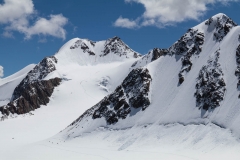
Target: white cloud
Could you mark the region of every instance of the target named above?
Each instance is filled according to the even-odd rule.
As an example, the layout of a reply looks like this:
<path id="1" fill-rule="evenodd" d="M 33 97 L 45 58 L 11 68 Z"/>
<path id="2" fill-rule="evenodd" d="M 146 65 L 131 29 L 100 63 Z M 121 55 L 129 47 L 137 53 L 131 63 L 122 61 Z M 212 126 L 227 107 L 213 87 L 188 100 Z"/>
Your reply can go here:
<path id="1" fill-rule="evenodd" d="M 33 26 L 22 26 L 17 23 L 18 24 L 12 24 L 10 28 L 10 29 L 17 30 L 25 34 L 26 35 L 26 39 L 30 39 L 32 35 L 42 35 L 46 36 L 48 35 L 53 36 L 59 38 L 65 39 L 66 33 L 66 32 L 63 28 L 63 26 L 67 24 L 67 18 L 66 18 L 60 14 L 61 15 L 50 15 L 50 17 L 49 19 L 41 18 L 38 19 Z"/>
<path id="2" fill-rule="evenodd" d="M 0 23 L 11 23 L 11 22 L 22 18 L 32 14 L 34 13 L 34 6 L 32 0 L 4 0 L 4 2 L 1 6 L 0 4 Z"/>
<path id="3" fill-rule="evenodd" d="M 55 37 L 65 39 L 66 35 L 66 31 L 63 27 L 67 24 L 68 20 L 67 18 L 60 14 L 56 15 L 50 15 L 48 19 L 46 18 L 38 17 L 36 13 L 37 12 L 34 8 L 34 5 L 32 0 L 4 0 L 4 2 L 0 7 L 0 24 L 5 25 L 3 36 L 11 38 L 12 36 L 13 38 L 12 31 L 17 31 L 22 33 L 25 35 L 25 39 L 29 39 L 34 35 L 52 36 Z M 34 25 L 29 23 L 34 22 Z"/>
<path id="4" fill-rule="evenodd" d="M 0 78 L 4 76 L 4 70 L 2 66 L 0 66 Z"/>
<path id="5" fill-rule="evenodd" d="M 118 27 L 129 28 L 136 28 L 138 26 L 137 21 L 138 20 L 132 21 L 126 18 L 122 18 L 121 16 L 115 21 L 114 26 Z"/>
<path id="6" fill-rule="evenodd" d="M 7 38 L 14 38 L 13 33 L 11 32 L 6 31 L 4 32 L 3 32 L 2 36 L 6 37 Z"/>
<path id="7" fill-rule="evenodd" d="M 188 20 L 197 20 L 207 12 L 209 5 L 212 5 L 216 3 L 220 3 L 225 5 L 229 3 L 230 2 L 235 2 L 239 0 L 125 0 L 125 2 L 130 3 L 135 2 L 143 5 L 145 9 L 145 11 L 141 16 L 136 19 L 138 20 L 132 20 L 132 21 L 127 18 L 125 18 L 119 17 L 124 20 L 130 24 L 132 23 L 134 27 L 125 27 L 124 23 L 115 26 L 119 27 L 132 28 L 146 26 L 153 26 L 162 27 L 175 24 L 175 23 L 179 23 Z M 117 19 L 115 23 L 119 21 L 119 19 Z"/>

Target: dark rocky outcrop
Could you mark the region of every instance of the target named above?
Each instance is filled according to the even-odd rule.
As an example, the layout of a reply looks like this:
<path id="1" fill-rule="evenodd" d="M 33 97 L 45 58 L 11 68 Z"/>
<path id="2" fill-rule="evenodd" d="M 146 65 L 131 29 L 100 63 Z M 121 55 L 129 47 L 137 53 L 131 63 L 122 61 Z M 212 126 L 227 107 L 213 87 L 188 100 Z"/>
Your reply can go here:
<path id="1" fill-rule="evenodd" d="M 93 119 L 102 118 L 103 116 L 108 124 L 112 124 L 116 123 L 120 119 L 124 119 L 130 114 L 133 109 L 139 109 L 144 110 L 150 105 L 150 101 L 148 95 L 150 89 L 151 77 L 148 70 L 146 69 L 133 69 L 129 74 L 124 80 L 122 84 L 116 88 L 116 89 L 113 93 L 106 97 L 101 101 L 97 104 L 88 110 L 74 122 L 73 121 L 72 125 L 77 122 L 82 120 L 85 117 L 92 116 Z"/>
<path id="2" fill-rule="evenodd" d="M 237 69 L 235 71 L 235 76 L 238 78 L 237 89 L 240 90 L 240 45 L 239 45 L 236 50 L 236 57 Z M 238 97 L 240 98 L 240 93 Z"/>
<path id="3" fill-rule="evenodd" d="M 46 105 L 49 101 L 49 97 L 52 95 L 54 88 L 60 84 L 61 80 L 60 78 L 56 78 L 48 80 L 43 80 L 48 74 L 56 70 L 55 64 L 57 63 L 57 59 L 53 56 L 49 57 L 46 57 L 30 71 L 27 75 L 15 89 L 13 93 L 11 101 L 7 105 L 0 107 L 0 111 L 4 116 L 8 116 L 10 114 L 24 114 L 34 110 L 40 107 L 40 105 Z"/>
<path id="4" fill-rule="evenodd" d="M 218 17 L 217 18 L 215 23 L 213 23 L 214 19 L 212 17 L 208 19 L 205 23 L 205 24 L 209 26 L 214 25 L 214 26 L 216 29 L 215 33 L 214 31 L 214 36 L 216 41 L 222 41 L 223 39 L 229 32 L 233 27 L 237 26 L 237 24 L 230 18 L 223 14 L 224 15 L 222 15 Z"/>
<path id="5" fill-rule="evenodd" d="M 91 50 L 90 50 L 87 44 L 85 44 L 82 40 L 78 40 L 69 48 L 71 49 L 75 49 L 80 47 L 83 51 L 85 54 L 85 52 L 89 53 L 89 55 L 93 56 L 96 54 Z M 95 42 L 88 40 L 92 46 L 96 46 L 95 45 L 96 42 Z"/>
<path id="6" fill-rule="evenodd" d="M 20 97 L 22 89 L 23 88 L 25 88 L 25 86 L 30 84 L 33 83 L 40 81 L 45 78 L 48 74 L 56 70 L 55 64 L 57 63 L 57 59 L 53 56 L 49 57 L 47 57 L 45 58 L 30 71 L 27 75 L 15 89 L 13 93 L 12 100 L 12 101 Z"/>
<path id="7" fill-rule="evenodd" d="M 102 57 L 103 57 L 109 54 L 110 52 L 120 56 L 120 57 L 122 56 L 126 56 L 127 59 L 129 55 L 128 53 L 131 52 L 135 53 L 133 54 L 133 58 L 137 58 L 141 56 L 141 55 L 135 52 L 128 46 L 118 37 L 114 37 L 109 39 L 105 42 L 103 53 L 99 56 Z"/>
<path id="8" fill-rule="evenodd" d="M 169 52 L 167 51 L 169 50 L 165 49 L 154 48 L 152 51 L 152 57 L 151 62 L 156 60 L 160 57 L 167 54 Z"/>
<path id="9" fill-rule="evenodd" d="M 3 115 L 16 114 L 24 114 L 34 110 L 41 107 L 39 106 L 42 105 L 46 105 L 49 101 L 49 97 L 52 95 L 54 88 L 60 84 L 61 80 L 60 78 L 53 78 L 55 79 L 45 80 L 39 81 L 27 84 L 24 85 L 26 86 L 19 88 L 18 89 L 18 94 L 19 92 L 18 98 L 16 98 L 5 106 L 0 107 L 0 111 Z"/>
<path id="10" fill-rule="evenodd" d="M 196 91 L 194 95 L 196 98 L 196 106 L 200 109 L 208 110 L 209 109 L 214 109 L 219 106 L 220 106 L 220 102 L 223 100 L 226 89 L 226 84 L 223 78 L 223 73 L 219 62 L 218 64 L 218 59 L 220 55 L 220 51 L 217 51 L 214 56 L 214 57 L 209 60 L 207 65 L 202 67 L 199 74 L 198 79 L 197 77 Z"/>
<path id="11" fill-rule="evenodd" d="M 169 48 L 169 54 L 172 55 L 182 55 L 182 59 L 181 57 L 182 63 L 182 68 L 179 74 L 179 84 L 182 84 L 184 80 L 184 75 L 191 70 L 192 65 L 191 58 L 194 55 L 199 55 L 202 50 L 202 46 L 204 42 L 204 34 L 195 29 L 189 29 L 186 34 L 179 39 L 174 45 Z"/>

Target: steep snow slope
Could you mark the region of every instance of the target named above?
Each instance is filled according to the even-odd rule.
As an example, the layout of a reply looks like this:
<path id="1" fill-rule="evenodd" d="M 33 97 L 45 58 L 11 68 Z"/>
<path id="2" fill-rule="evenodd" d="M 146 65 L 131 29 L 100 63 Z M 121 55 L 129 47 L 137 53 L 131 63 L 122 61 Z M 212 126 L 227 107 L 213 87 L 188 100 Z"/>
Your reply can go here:
<path id="1" fill-rule="evenodd" d="M 222 127 L 232 129 L 239 137 L 240 131 L 239 122 L 240 124 L 239 111 L 239 103 L 237 86 L 238 80 L 234 73 L 237 68 L 236 57 L 236 53 L 239 43 L 239 39 L 240 27 L 224 14 L 219 14 L 191 29 L 178 41 L 168 49 L 168 53 L 164 54 L 154 61 L 145 65 L 142 70 L 147 70 L 151 79 L 150 87 L 149 91 L 143 90 L 136 93 L 135 86 L 130 83 L 125 87 L 123 82 L 123 92 L 116 89 L 113 94 L 115 98 L 124 99 L 124 103 L 118 104 L 110 96 L 87 111 L 61 133 L 66 138 L 72 138 L 93 131 L 97 128 L 104 127 L 115 129 L 122 129 L 135 126 L 135 125 L 158 124 L 181 123 L 185 125 L 192 124 L 204 124 L 213 123 Z M 134 102 L 141 102 L 138 99 L 139 95 L 146 95 L 151 104 L 146 106 L 136 105 L 132 101 L 129 94 L 135 96 Z M 128 81 L 132 79 L 133 84 L 135 78 L 130 75 L 123 81 Z M 147 83 L 146 77 L 140 77 L 143 83 Z M 124 117 L 120 116 L 119 113 L 127 111 Z M 143 57 L 140 61 L 146 61 Z M 125 88 L 131 88 L 126 90 Z"/>
<path id="2" fill-rule="evenodd" d="M 0 80 L 0 106 L 5 105 L 10 102 L 13 92 L 17 85 L 22 81 L 29 71 L 33 69 L 35 65 L 36 64 L 31 64 L 14 74 L 8 77 L 1 79 Z"/>
<path id="3" fill-rule="evenodd" d="M 0 153 L 18 146 L 20 146 L 31 143 L 48 138 L 54 135 L 71 123 L 75 119 L 86 110 L 99 101 L 121 83 L 122 79 L 128 74 L 130 66 L 134 62 L 129 62 L 125 63 L 125 62 L 116 63 L 112 63 L 107 65 L 90 66 L 86 67 L 76 66 L 72 68 L 67 68 L 61 72 L 65 74 L 65 79 L 54 91 L 47 106 L 42 106 L 38 109 L 30 112 L 30 114 L 16 115 L 17 114 L 11 115 L 16 118 L 9 117 L 5 120 L 0 122 L 0 136 L 1 134 L 0 143 Z"/>

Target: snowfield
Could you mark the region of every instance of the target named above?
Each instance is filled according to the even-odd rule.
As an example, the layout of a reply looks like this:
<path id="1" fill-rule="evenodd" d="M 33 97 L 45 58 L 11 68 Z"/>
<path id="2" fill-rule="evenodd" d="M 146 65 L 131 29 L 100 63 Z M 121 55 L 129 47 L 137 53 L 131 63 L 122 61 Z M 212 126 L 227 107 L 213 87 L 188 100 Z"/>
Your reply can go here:
<path id="1" fill-rule="evenodd" d="M 155 124 L 153 125 L 137 126 L 120 130 L 114 130 L 101 127 L 90 133 L 86 133 L 77 137 L 66 140 L 56 136 L 39 142 L 22 145 L 16 148 L 2 152 L 1 153 L 1 158 L 5 159 L 40 160 L 45 159 L 50 160 L 54 159 L 63 160 L 69 159 L 74 160 L 80 159 L 95 160 L 110 160 L 133 159 L 138 159 L 143 160 L 150 159 L 154 160 L 158 159 L 171 160 L 200 160 L 204 159 L 219 160 L 223 160 L 229 158 L 233 160 L 238 160 L 240 155 L 239 151 L 240 147 L 238 138 L 232 135 L 230 130 L 221 128 L 213 124 L 203 125 L 193 125 L 195 124 L 184 126 L 185 125 L 174 123 L 176 124 L 162 125 Z"/>
<path id="2" fill-rule="evenodd" d="M 124 159 L 163 159 L 196 160 L 209 159 L 213 160 L 228 159 L 238 160 L 240 156 L 240 101 L 239 97 L 240 79 L 238 52 L 240 29 L 230 18 L 223 14 L 217 14 L 208 20 L 192 28 L 171 47 L 167 50 L 154 49 L 142 57 L 122 42 L 119 38 L 115 37 L 106 41 L 95 42 L 85 39 L 76 38 L 69 41 L 54 55 L 57 60 L 49 73 L 41 68 L 33 77 L 39 77 L 43 72 L 48 74 L 41 80 L 50 80 L 56 77 L 61 78 L 60 86 L 55 87 L 48 104 L 23 115 L 11 114 L 5 120 L 0 122 L 0 159 L 7 160 L 29 160 L 36 159 L 43 160 L 88 159 L 98 160 L 103 159 L 111 160 Z M 5 105 L 11 100 L 11 96 L 15 88 L 34 66 L 30 65 L 12 76 L 0 80 L 0 88 L 1 104 Z M 138 75 L 132 74 L 136 70 L 143 74 Z M 139 89 L 135 86 L 144 86 L 144 89 Z"/>

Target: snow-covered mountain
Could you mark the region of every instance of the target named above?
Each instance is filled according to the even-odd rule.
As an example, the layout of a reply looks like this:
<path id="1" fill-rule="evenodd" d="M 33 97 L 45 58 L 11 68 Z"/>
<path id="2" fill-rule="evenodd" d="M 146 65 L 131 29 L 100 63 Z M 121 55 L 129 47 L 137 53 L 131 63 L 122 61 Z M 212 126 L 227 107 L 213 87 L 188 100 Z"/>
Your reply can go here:
<path id="1" fill-rule="evenodd" d="M 0 93 L 5 96 L 2 100 L 7 99 L 0 108 L 2 118 L 0 134 L 0 144 L 8 144 L 0 148 L 1 156 L 7 159 L 33 159 L 37 157 L 41 159 L 75 159 L 139 159 L 214 159 L 239 158 L 240 116 L 240 27 L 224 14 L 218 14 L 190 29 L 177 41 L 173 45 L 166 49 L 155 48 L 143 56 L 134 51 L 117 37 L 112 38 L 105 41 L 94 42 L 89 40 L 76 38 L 69 41 L 53 56 L 44 58 L 39 64 L 30 66 L 17 74 L 2 80 L 0 84 Z M 8 94 L 4 95 L 3 87 L 10 88 Z M 13 154 L 12 147 L 19 147 Z"/>
<path id="2" fill-rule="evenodd" d="M 117 37 L 113 37 L 105 41 L 94 42 L 86 39 L 81 39 L 77 38 L 73 39 L 68 42 L 53 56 L 47 57 L 45 58 L 31 70 L 26 74 L 28 75 L 23 74 L 24 79 L 20 79 L 20 82 L 15 80 L 15 83 L 10 86 L 14 89 L 14 93 L 11 89 L 11 94 L 7 94 L 4 98 L 11 101 L 3 101 L 9 103 L 1 107 L 0 106 L 0 111 L 2 115 L 2 119 L 6 118 L 10 115 L 15 114 L 24 114 L 34 110 L 38 108 L 42 105 L 46 105 L 49 101 L 55 87 L 59 85 L 63 81 L 67 81 L 68 79 L 63 72 L 66 68 L 70 69 L 78 67 L 82 68 L 85 66 L 94 66 L 105 65 L 110 63 L 119 62 L 119 63 L 127 61 L 141 57 L 141 55 L 128 47 L 121 39 Z M 6 88 L 5 86 L 1 86 Z"/>
<path id="3" fill-rule="evenodd" d="M 204 22 L 190 29 L 175 43 L 170 48 L 163 50 L 159 49 L 155 49 L 131 65 L 133 69 L 118 87 L 110 94 L 83 114 L 61 133 L 67 138 L 76 137 L 85 133 L 91 132 L 100 127 L 116 129 L 122 129 L 138 125 L 153 124 L 163 124 L 180 123 L 185 125 L 194 124 L 200 125 L 212 123 L 222 127 L 230 129 L 240 136 L 240 128 L 238 124 L 240 123 L 240 112 L 239 107 L 240 103 L 239 96 L 239 62 L 240 27 L 224 14 L 217 14 Z"/>

